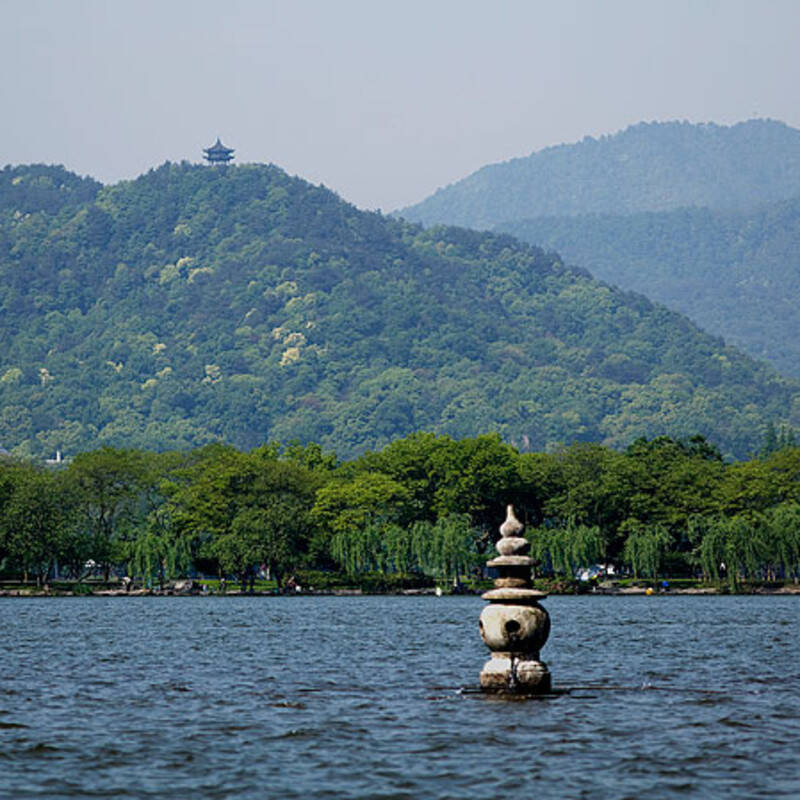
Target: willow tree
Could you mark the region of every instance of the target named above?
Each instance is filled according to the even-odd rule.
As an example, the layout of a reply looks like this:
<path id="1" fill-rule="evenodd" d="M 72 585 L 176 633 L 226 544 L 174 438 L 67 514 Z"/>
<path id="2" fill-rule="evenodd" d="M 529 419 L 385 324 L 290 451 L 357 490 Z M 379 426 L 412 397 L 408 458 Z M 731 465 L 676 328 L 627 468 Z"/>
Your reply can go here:
<path id="1" fill-rule="evenodd" d="M 797 583 L 800 578 L 800 505 L 793 503 L 783 503 L 771 509 L 766 515 L 764 537 L 767 557 L 774 571 L 778 573 L 782 572 L 786 579 L 790 579 Z"/>
<path id="2" fill-rule="evenodd" d="M 570 577 L 579 569 L 590 566 L 603 558 L 605 553 L 605 542 L 599 526 L 577 525 L 571 521 L 564 527 L 532 529 L 527 535 L 532 545 L 532 554 L 537 561 L 550 566 L 555 574 Z"/>
<path id="3" fill-rule="evenodd" d="M 470 516 L 465 514 L 449 514 L 438 519 L 435 523 L 425 522 L 418 522 L 413 525 L 411 530 L 413 554 L 419 568 L 423 573 L 443 581 L 460 581 L 461 576 L 468 574 L 480 559 L 477 544 L 481 534 L 479 530 L 471 525 Z"/>
<path id="4" fill-rule="evenodd" d="M 331 554 L 348 575 L 354 576 L 369 571 L 407 573 L 416 570 L 442 581 L 458 581 L 474 566 L 478 557 L 476 545 L 480 532 L 472 527 L 468 514 L 451 514 L 432 522 L 418 520 L 407 528 L 380 518 L 367 519 L 361 526 L 344 526 L 332 534 L 330 546 Z"/>
<path id="5" fill-rule="evenodd" d="M 350 576 L 355 576 L 362 573 L 372 571 L 384 572 L 387 563 L 386 544 L 383 537 L 384 531 L 384 525 L 381 521 L 371 520 L 365 520 L 361 526 L 347 526 L 336 531 L 332 536 L 330 542 L 330 551 L 333 558 L 344 570 Z"/>
<path id="6" fill-rule="evenodd" d="M 145 587 L 153 586 L 156 581 L 160 584 L 186 574 L 192 566 L 190 543 L 187 537 L 179 536 L 163 536 L 150 528 L 145 530 L 131 542 L 129 550 L 129 562 L 131 575 L 140 577 Z"/>
<path id="7" fill-rule="evenodd" d="M 717 581 L 722 577 L 727 577 L 731 589 L 736 589 L 741 578 L 755 578 L 763 568 L 768 554 L 763 517 L 750 515 L 751 517 L 736 516 L 732 518 L 718 518 L 708 521 L 706 528 L 698 549 L 700 563 L 704 571 Z"/>
<path id="8" fill-rule="evenodd" d="M 645 575 L 655 582 L 665 556 L 671 543 L 671 537 L 665 527 L 659 524 L 649 525 L 644 525 L 635 520 L 628 520 L 619 527 L 627 533 L 623 551 L 623 558 L 632 568 L 634 577 L 638 579 L 640 575 Z"/>
<path id="9" fill-rule="evenodd" d="M 415 566 L 413 552 L 413 541 L 411 531 L 408 527 L 404 527 L 397 524 L 389 523 L 383 528 L 383 544 L 386 557 L 386 563 L 395 572 L 399 574 L 409 574 Z"/>

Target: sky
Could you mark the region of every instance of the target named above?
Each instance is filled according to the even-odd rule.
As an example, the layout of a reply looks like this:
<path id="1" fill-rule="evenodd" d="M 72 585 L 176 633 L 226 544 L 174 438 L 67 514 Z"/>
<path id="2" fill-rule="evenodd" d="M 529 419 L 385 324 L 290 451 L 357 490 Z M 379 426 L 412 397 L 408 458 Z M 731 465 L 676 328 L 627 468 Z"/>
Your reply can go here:
<path id="1" fill-rule="evenodd" d="M 328 187 L 359 207 L 390 211 L 413 203 L 483 166 L 562 143 L 615 132 L 640 121 L 675 120 L 729 124 L 755 117 L 770 117 L 800 128 L 796 83 L 800 70 L 800 2 L 794 0 L 179 0 L 0 0 L 0 164 L 56 163 L 107 183 L 132 178 L 166 161 L 202 161 L 202 150 L 218 138 L 236 151 L 236 163 L 274 163 L 291 173 Z"/>

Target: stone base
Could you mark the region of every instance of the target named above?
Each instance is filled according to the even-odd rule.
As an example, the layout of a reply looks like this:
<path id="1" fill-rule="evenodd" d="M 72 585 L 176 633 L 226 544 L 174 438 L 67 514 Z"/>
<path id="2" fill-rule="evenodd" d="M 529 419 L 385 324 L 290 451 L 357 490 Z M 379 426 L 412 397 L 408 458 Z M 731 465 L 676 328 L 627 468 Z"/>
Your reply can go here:
<path id="1" fill-rule="evenodd" d="M 551 692 L 551 676 L 547 665 L 543 662 L 531 659 L 523 654 L 495 653 L 485 665 L 480 675 L 480 684 L 482 689 L 486 691 L 514 694 L 545 694 Z"/>

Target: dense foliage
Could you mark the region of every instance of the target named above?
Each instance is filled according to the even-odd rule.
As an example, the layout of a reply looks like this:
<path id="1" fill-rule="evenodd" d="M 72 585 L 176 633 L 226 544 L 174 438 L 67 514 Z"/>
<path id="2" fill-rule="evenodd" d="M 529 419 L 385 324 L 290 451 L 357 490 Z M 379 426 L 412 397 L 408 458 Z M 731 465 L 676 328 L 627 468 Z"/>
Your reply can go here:
<path id="1" fill-rule="evenodd" d="M 187 449 L 222 440 L 245 450 L 267 440 L 315 442 L 347 459 L 421 428 L 462 438 L 493 430 L 523 450 L 552 450 L 574 441 L 595 441 L 622 448 L 636 436 L 688 436 L 700 430 L 731 456 L 743 457 L 757 449 L 767 423 L 800 425 L 797 387 L 645 298 L 601 285 L 582 272 L 565 267 L 556 256 L 499 235 L 449 228 L 429 230 L 354 208 L 330 192 L 263 165 L 218 168 L 166 164 L 134 180 L 103 188 L 53 167 L 6 168 L 0 174 L 0 445 L 16 455 L 43 457 L 107 446 L 156 450 Z"/>
<path id="2" fill-rule="evenodd" d="M 526 522 L 539 574 L 572 577 L 577 569 L 602 561 L 629 568 L 635 576 L 652 580 L 664 574 L 730 581 L 797 580 L 800 575 L 800 448 L 772 441 L 760 458 L 728 465 L 704 438 L 639 440 L 622 452 L 594 444 L 577 444 L 553 454 L 521 453 L 494 434 L 460 440 L 418 432 L 351 461 L 341 462 L 315 445 L 262 445 L 246 453 L 224 445 L 211 445 L 184 453 L 156 453 L 106 448 L 80 455 L 61 469 L 43 469 L 8 457 L 0 458 L 0 573 L 47 582 L 58 562 L 62 574 L 79 580 L 95 569 L 127 575 L 148 586 L 198 571 L 243 579 L 261 567 L 282 585 L 297 569 L 344 573 L 354 580 L 365 573 L 451 582 L 479 576 L 509 502 Z"/>
<path id="3" fill-rule="evenodd" d="M 704 329 L 723 336 L 725 340 L 757 358 L 768 360 L 785 374 L 800 378 L 800 310 L 795 299 L 800 291 L 800 198 L 776 203 L 747 212 L 723 212 L 706 209 L 684 209 L 666 212 L 623 215 L 585 215 L 573 217 L 543 217 L 502 224 L 498 229 L 543 247 L 557 249 L 567 261 L 589 269 L 595 277 L 629 290 L 637 291 L 686 315 Z"/>
<path id="4" fill-rule="evenodd" d="M 487 166 L 436 193 L 420 203 L 398 212 L 408 220 L 428 224 L 442 223 L 489 229 L 500 223 L 546 215 L 559 216 L 592 213 L 618 214 L 696 206 L 724 209 L 746 209 L 761 203 L 794 197 L 800 185 L 800 131 L 773 120 L 752 120 L 728 127 L 711 124 L 667 123 L 641 123 L 616 134 L 595 139 L 588 136 L 578 143 L 548 148 L 525 157 Z"/>

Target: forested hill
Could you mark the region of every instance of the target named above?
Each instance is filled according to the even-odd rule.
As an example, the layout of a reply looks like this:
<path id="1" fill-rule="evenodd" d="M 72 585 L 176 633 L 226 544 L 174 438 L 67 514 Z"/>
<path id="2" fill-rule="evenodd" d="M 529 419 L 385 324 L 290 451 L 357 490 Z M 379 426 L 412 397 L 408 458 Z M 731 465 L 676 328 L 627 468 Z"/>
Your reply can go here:
<path id="1" fill-rule="evenodd" d="M 711 124 L 667 123 L 640 123 L 614 135 L 549 148 L 502 163 L 490 165 L 443 189 L 416 205 L 397 212 L 407 220 L 431 224 L 442 223 L 489 229 L 497 224 L 539 216 L 559 216 L 592 213 L 618 214 L 696 206 L 724 209 L 745 209 L 761 203 L 790 198 L 800 192 L 800 131 L 774 120 L 751 120 L 728 127 Z"/>
<path id="2" fill-rule="evenodd" d="M 759 448 L 767 422 L 799 424 L 798 386 L 698 330 L 686 319 L 637 295 L 622 293 L 563 265 L 557 257 L 503 235 L 442 228 L 428 230 L 354 208 L 327 190 L 290 177 L 275 166 L 210 167 L 166 164 L 134 180 L 102 188 L 52 167 L 4 170 L 0 214 L 0 445 L 21 455 L 69 454 L 103 444 L 161 449 L 195 446 L 218 438 L 244 448 L 273 439 L 314 441 L 346 458 L 420 428 L 461 438 L 495 430 L 524 449 L 540 449 L 580 439 L 625 447 L 638 436 L 705 434 L 728 454 L 743 456 Z"/>
<path id="3" fill-rule="evenodd" d="M 77 176 L 60 166 L 34 165 L 18 167 L 7 166 L 0 171 L 0 209 L 4 213 L 24 214 L 42 212 L 52 215 L 66 208 L 74 208 L 84 203 L 93 201 L 103 185 L 90 178 Z"/>
<path id="4" fill-rule="evenodd" d="M 585 215 L 574 217 L 544 217 L 503 224 L 497 228 L 544 247 L 557 249 L 568 262 L 580 264 L 602 280 L 645 294 L 649 297 L 685 314 L 705 329 L 724 336 L 725 340 L 755 357 L 767 360 L 783 373 L 800 379 L 800 238 L 800 197 L 744 212 L 723 212 L 706 209 L 684 209 L 666 212 L 629 215 Z"/>

